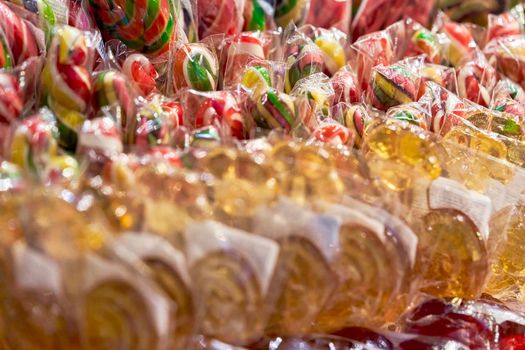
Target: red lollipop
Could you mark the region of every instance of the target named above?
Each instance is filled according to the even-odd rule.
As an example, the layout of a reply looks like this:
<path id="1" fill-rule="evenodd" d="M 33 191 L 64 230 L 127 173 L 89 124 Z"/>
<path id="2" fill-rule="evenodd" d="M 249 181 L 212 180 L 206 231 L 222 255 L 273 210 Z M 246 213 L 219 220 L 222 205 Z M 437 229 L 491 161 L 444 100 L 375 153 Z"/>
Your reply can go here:
<path id="1" fill-rule="evenodd" d="M 200 40 L 214 34 L 224 34 L 228 36 L 231 36 L 239 33 L 242 27 L 242 10 L 239 5 L 237 0 L 197 0 L 197 11 L 199 35 Z"/>

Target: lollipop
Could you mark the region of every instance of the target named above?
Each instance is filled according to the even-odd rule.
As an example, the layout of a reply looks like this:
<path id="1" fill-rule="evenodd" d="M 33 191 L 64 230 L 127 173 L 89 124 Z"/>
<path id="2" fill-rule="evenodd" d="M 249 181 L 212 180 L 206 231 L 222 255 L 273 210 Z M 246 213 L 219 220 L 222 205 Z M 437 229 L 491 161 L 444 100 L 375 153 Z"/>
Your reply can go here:
<path id="1" fill-rule="evenodd" d="M 317 46 L 309 44 L 302 47 L 295 55 L 291 55 L 287 60 L 287 68 L 285 76 L 285 91 L 290 92 L 298 81 L 310 75 L 317 73 L 322 72 L 324 65 L 322 54 Z"/>
<path id="2" fill-rule="evenodd" d="M 23 110 L 24 104 L 17 78 L 11 74 L 3 72 L 0 72 L 0 124 L 9 124 L 15 120 L 18 119 Z"/>
<path id="3" fill-rule="evenodd" d="M 341 123 L 354 133 L 355 137 L 355 144 L 358 148 L 362 143 L 362 141 L 365 135 L 366 126 L 370 123 L 371 119 L 363 106 L 359 105 L 352 105 L 350 106 L 344 106 L 340 115 L 338 119 Z"/>
<path id="4" fill-rule="evenodd" d="M 411 102 L 417 100 L 419 85 L 419 78 L 406 67 L 400 64 L 395 64 L 387 67 L 378 66 L 373 69 L 370 94 L 373 105 L 377 108 L 382 110 L 386 110 L 390 107 L 405 103 Z"/>
<path id="5" fill-rule="evenodd" d="M 0 39 L 0 43 L 2 47 L 0 50 L 3 54 L 4 65 L 0 65 L 0 67 L 5 67 L 7 62 L 13 61 L 12 64 L 17 65 L 31 57 L 39 56 L 39 49 L 36 37 L 29 25 L 25 21 L 12 11 L 6 3 L 2 0 L 0 3 L 0 28 L 4 36 L 0 35 L 4 40 Z M 11 58 L 6 58 L 8 54 Z"/>
<path id="6" fill-rule="evenodd" d="M 390 109 L 387 114 L 387 118 L 391 118 L 397 120 L 404 121 L 417 126 L 425 130 L 427 129 L 427 118 L 425 114 L 420 110 L 418 105 L 406 104 Z"/>
<path id="7" fill-rule="evenodd" d="M 248 67 L 243 73 L 241 79 L 241 85 L 250 92 L 252 96 L 258 96 L 272 86 L 271 74 L 267 67 L 256 65 L 258 66 Z"/>
<path id="8" fill-rule="evenodd" d="M 525 88 L 525 35 L 514 36 L 506 37 L 491 41 L 485 48 L 484 51 L 490 63 L 495 62 L 498 71 Z"/>
<path id="9" fill-rule="evenodd" d="M 273 8 L 273 0 L 249 0 L 245 2 L 244 11 L 244 31 L 263 31 L 270 28 L 272 23 L 271 24 L 270 20 L 273 16 L 274 9 Z"/>
<path id="10" fill-rule="evenodd" d="M 89 161 L 89 168 L 96 174 L 100 173 L 105 163 L 113 157 L 121 153 L 123 150 L 122 138 L 120 129 L 112 119 L 107 117 L 103 117 L 86 121 L 83 125 L 79 133 L 78 144 L 76 152 L 77 156 L 84 158 Z"/>
<path id="11" fill-rule="evenodd" d="M 201 102 L 195 114 L 195 128 L 200 128 L 211 125 L 216 127 L 227 135 L 232 136 L 238 139 L 245 139 L 247 136 L 247 129 L 245 124 L 245 120 L 238 103 L 234 95 L 227 91 L 218 91 L 206 97 Z"/>
<path id="12" fill-rule="evenodd" d="M 0 69 L 3 68 L 11 68 L 13 65 L 13 59 L 6 39 L 3 34 L 0 34 Z"/>
<path id="13" fill-rule="evenodd" d="M 340 124 L 333 122 L 325 123 L 318 127 L 313 133 L 312 139 L 334 146 L 343 145 L 350 145 L 353 141 L 353 136 L 350 130 L 344 126 Z"/>
<path id="14" fill-rule="evenodd" d="M 265 59 L 265 55 L 262 38 L 260 37 L 259 33 L 242 33 L 235 37 L 230 44 L 227 50 L 227 60 L 223 82 L 223 86 L 228 85 L 229 82 L 238 83 L 244 68 L 258 64 Z"/>
<path id="15" fill-rule="evenodd" d="M 317 27 L 327 28 L 327 29 L 335 27 L 343 31 L 348 31 L 350 23 L 351 7 L 351 1 L 327 0 L 329 1 L 321 0 L 311 0 L 309 11 L 307 16 L 306 23 L 311 24 Z"/>
<path id="16" fill-rule="evenodd" d="M 452 65 L 457 67 L 464 62 L 471 59 L 477 48 L 477 46 L 472 35 L 466 27 L 462 24 L 451 22 L 446 22 L 442 29 L 449 39 L 447 55 L 447 59 Z"/>
<path id="17" fill-rule="evenodd" d="M 218 70 L 218 64 L 216 56 L 207 48 L 201 44 L 187 44 L 180 47 L 175 53 L 173 77 L 174 77 L 174 87 L 178 90 L 182 88 L 187 87 L 201 91 L 210 91 L 215 90 L 217 86 Z"/>
<path id="18" fill-rule="evenodd" d="M 494 68 L 490 66 L 483 56 L 479 56 L 476 60 L 468 62 L 457 71 L 457 80 L 459 96 L 484 106 L 488 106 L 491 100 L 492 95 L 492 91 L 496 83 L 496 72 Z"/>
<path id="19" fill-rule="evenodd" d="M 127 132 L 126 143 L 132 145 L 136 145 L 143 149 L 147 149 L 151 146 L 164 145 L 171 145 L 174 137 L 174 131 L 181 125 L 182 119 L 182 107 L 176 102 L 170 100 L 160 95 L 153 95 L 138 108 L 137 115 L 127 127 Z"/>
<path id="20" fill-rule="evenodd" d="M 211 35 L 218 34 L 223 34 L 229 36 L 235 35 L 241 31 L 242 27 L 242 8 L 238 0 L 197 0 L 197 13 L 199 37 L 201 40 Z"/>
<path id="21" fill-rule="evenodd" d="M 94 80 L 94 89 L 92 99 L 93 105 L 96 113 L 103 107 L 108 106 L 117 107 L 122 129 L 126 126 L 129 118 L 133 118 L 135 114 L 135 110 L 134 91 L 126 77 L 123 74 L 116 71 L 108 70 L 99 73 Z"/>
<path id="22" fill-rule="evenodd" d="M 523 24 L 520 25 L 519 19 L 514 16 L 511 12 L 506 12 L 499 15 L 495 15 L 489 14 L 488 18 L 487 35 L 487 42 L 497 38 L 516 35 L 519 35 L 523 29 L 522 26 Z"/>
<path id="23" fill-rule="evenodd" d="M 27 170 L 34 174 L 39 174 L 45 167 L 50 158 L 56 156 L 58 147 L 57 141 L 58 133 L 53 115 L 49 111 L 44 109 L 38 113 L 23 120 L 21 124 L 17 125 L 13 134 L 9 149 L 9 155 L 10 161 Z"/>
<path id="24" fill-rule="evenodd" d="M 42 85 L 45 94 L 44 98 L 47 104 L 57 117 L 60 134 L 60 145 L 69 150 L 75 150 L 78 130 L 85 118 L 85 114 L 91 96 L 92 88 L 90 70 L 90 51 L 87 45 L 84 33 L 73 27 L 66 26 L 59 29 L 55 34 L 49 47 L 47 60 L 42 73 Z"/>
<path id="25" fill-rule="evenodd" d="M 435 34 L 424 28 L 420 28 L 422 29 L 417 30 L 412 37 L 413 50 L 417 53 L 421 53 L 426 55 L 431 63 L 439 64 L 441 61 L 441 48 L 439 44 L 437 36 Z"/>
<path id="26" fill-rule="evenodd" d="M 525 117 L 525 93 L 521 87 L 508 79 L 502 79 L 495 86 L 491 103 L 490 108 L 497 111 L 508 113 L 521 117 Z"/>
<path id="27" fill-rule="evenodd" d="M 124 73 L 136 86 L 145 97 L 156 89 L 156 79 L 158 78 L 158 74 L 152 63 L 144 55 L 138 54 L 130 54 L 125 60 L 122 67 Z"/>
<path id="28" fill-rule="evenodd" d="M 106 38 L 115 38 L 120 40 L 130 48 L 153 56 L 157 56 L 165 52 L 169 49 L 171 43 L 176 39 L 177 31 L 177 25 L 172 3 L 168 0 L 163 0 L 152 2 L 148 0 L 143 0 L 136 2 L 124 2 L 109 0 L 90 0 L 90 4 L 95 18 L 99 27 Z"/>
<path id="29" fill-rule="evenodd" d="M 344 48 L 334 35 L 321 35 L 315 39 L 314 43 L 320 48 L 322 56 L 324 63 L 324 70 L 327 75 L 331 76 L 333 75 L 346 64 L 346 57 L 345 53 Z"/>
<path id="30" fill-rule="evenodd" d="M 256 111 L 254 116 L 256 120 L 257 125 L 266 129 L 281 129 L 287 132 L 289 132 L 295 124 L 296 121 L 294 101 L 290 96 L 273 89 L 269 89 L 258 98 L 256 105 Z"/>
<path id="31" fill-rule="evenodd" d="M 349 103 L 354 103 L 359 102 L 360 96 L 360 91 L 356 76 L 348 66 L 341 69 L 331 78 L 332 85 L 335 94 L 333 100 L 334 105 L 342 102 Z"/>
<path id="32" fill-rule="evenodd" d="M 308 12 L 310 1 L 308 0 L 276 0 L 275 11 L 275 20 L 278 25 L 284 27 L 288 26 L 290 23 L 294 23 L 298 26 L 302 25 Z"/>

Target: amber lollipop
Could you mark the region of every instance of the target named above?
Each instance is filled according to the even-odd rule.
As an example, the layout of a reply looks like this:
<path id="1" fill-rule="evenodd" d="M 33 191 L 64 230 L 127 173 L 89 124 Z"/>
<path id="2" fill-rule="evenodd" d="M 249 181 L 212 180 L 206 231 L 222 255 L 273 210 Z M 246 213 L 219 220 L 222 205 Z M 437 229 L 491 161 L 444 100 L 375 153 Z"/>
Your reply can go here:
<path id="1" fill-rule="evenodd" d="M 214 221 L 205 221 L 190 225 L 186 232 L 186 249 L 196 306 L 195 315 L 197 323 L 197 331 L 201 334 L 235 345 L 247 345 L 262 336 L 269 312 L 272 289 L 270 288 L 279 251 L 278 245 L 271 240 L 229 227 Z"/>
<path id="2" fill-rule="evenodd" d="M 173 328 L 170 332 L 171 344 L 175 349 L 185 349 L 188 344 L 189 338 L 194 330 L 193 300 L 190 289 L 190 278 L 187 270 L 186 261 L 183 253 L 174 248 L 168 241 L 160 236 L 144 233 L 125 233 L 117 238 L 115 242 L 115 248 L 122 247 L 135 255 L 142 260 L 149 269 L 153 279 L 162 289 L 165 293 L 176 305 L 175 322 L 172 324 Z"/>
<path id="3" fill-rule="evenodd" d="M 267 334 L 294 335 L 305 334 L 311 331 L 316 318 L 336 286 L 336 276 L 331 267 L 339 244 L 339 222 L 335 217 L 317 214 L 294 203 L 291 199 L 282 197 L 273 207 L 263 208 L 256 214 L 253 231 L 260 235 L 274 239 L 280 244 L 280 253 L 278 263 L 278 276 L 274 289 L 278 291 L 278 297 L 267 327 Z"/>
<path id="4" fill-rule="evenodd" d="M 172 304 L 146 277 L 140 267 L 119 259 L 108 248 L 111 237 L 102 216 L 95 217 L 93 212 L 87 210 L 87 205 L 90 201 L 62 190 L 58 195 L 33 193 L 22 214 L 26 239 L 28 245 L 50 260 L 47 275 L 55 280 L 55 284 L 63 288 L 67 304 L 74 313 L 80 336 L 82 347 L 89 349 L 113 349 L 117 348 L 138 349 L 158 349 L 165 343 L 171 320 Z M 75 348 L 80 346 L 69 346 L 65 348 Z"/>
<path id="5" fill-rule="evenodd" d="M 445 177 L 444 167 L 448 158 L 446 150 L 431 137 L 420 129 L 401 124 L 386 124 L 372 130 L 367 141 L 367 156 L 371 168 L 386 185 L 386 187 L 396 191 L 402 190 L 411 195 L 411 210 L 407 215 L 413 222 L 421 225 L 418 232 L 419 243 L 415 273 L 420 279 L 420 288 L 423 292 L 442 297 L 456 296 L 463 297 L 473 297 L 478 295 L 487 272 L 487 253 L 485 244 L 488 236 L 488 224 L 491 212 L 491 203 L 488 197 L 468 189 L 462 184 Z"/>
<path id="6" fill-rule="evenodd" d="M 387 229 L 384 222 L 387 218 L 381 218 L 379 212 L 375 208 L 358 201 L 353 201 L 351 207 L 336 204 L 320 203 L 316 206 L 324 213 L 338 217 L 343 222 L 339 231 L 340 250 L 332 266 L 338 276 L 338 286 L 325 305 L 316 322 L 316 330 L 327 332 L 333 332 L 351 324 L 378 326 L 386 321 L 386 309 L 390 301 L 399 294 L 405 277 L 411 267 L 405 260 L 406 251 L 400 249 L 393 237 L 387 234 Z"/>

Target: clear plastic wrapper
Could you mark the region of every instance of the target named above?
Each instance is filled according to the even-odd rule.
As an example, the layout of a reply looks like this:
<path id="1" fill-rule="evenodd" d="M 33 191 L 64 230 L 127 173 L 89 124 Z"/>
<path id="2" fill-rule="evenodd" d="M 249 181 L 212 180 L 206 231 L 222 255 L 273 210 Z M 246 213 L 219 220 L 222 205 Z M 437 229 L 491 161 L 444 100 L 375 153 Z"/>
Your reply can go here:
<path id="1" fill-rule="evenodd" d="M 409 30 L 406 21 L 400 21 L 393 24 L 381 31 L 371 33 L 358 38 L 351 46 L 352 53 L 350 63 L 355 67 L 361 89 L 366 92 L 369 88 L 369 85 L 372 68 L 378 65 L 382 65 L 387 66 L 401 59 L 406 51 L 409 42 L 407 37 Z"/>
<path id="2" fill-rule="evenodd" d="M 511 10 L 498 15 L 494 14 L 488 14 L 487 35 L 487 43 L 494 39 L 507 36 L 511 36 L 525 33 L 525 13 L 523 5 L 517 5 Z"/>
<path id="3" fill-rule="evenodd" d="M 286 67 L 285 82 L 285 91 L 289 93 L 298 81 L 313 74 L 322 72 L 325 66 L 323 55 L 323 51 L 308 38 L 295 32 L 289 40 L 288 38 L 285 54 Z"/>
<path id="4" fill-rule="evenodd" d="M 490 108 L 494 110 L 507 113 L 512 114 L 521 118 L 525 117 L 525 92 L 520 86 L 508 79 L 501 79 L 496 85 L 494 89 Z"/>
<path id="5" fill-rule="evenodd" d="M 458 67 L 474 58 L 479 49 L 473 35 L 466 24 L 451 21 L 447 16 L 442 13 L 439 13 L 433 26 L 433 31 L 443 35 L 442 43 L 444 52 L 443 55 L 446 62 L 455 67 Z"/>
<path id="6" fill-rule="evenodd" d="M 333 104 L 336 105 L 339 103 L 356 103 L 361 101 L 361 91 L 358 82 L 357 77 L 350 66 L 346 65 L 334 74 L 331 79 L 335 95 L 333 100 Z"/>
<path id="7" fill-rule="evenodd" d="M 122 65 L 123 73 L 127 76 L 130 81 L 134 83 L 140 93 L 145 97 L 156 90 L 156 79 L 160 76 L 154 66 L 148 58 L 141 54 L 136 53 L 127 56 Z"/>
<path id="8" fill-rule="evenodd" d="M 426 86 L 426 82 L 431 81 L 443 87 L 449 91 L 453 93 L 457 93 L 457 85 L 456 72 L 454 68 L 440 65 L 424 63 L 420 70 L 421 77 L 421 81 L 419 91 L 419 98 L 425 94 L 427 85 Z M 484 75 L 482 78 L 485 79 Z"/>
<path id="9" fill-rule="evenodd" d="M 314 116 L 318 116 L 322 118 L 325 118 L 329 116 L 331 111 L 332 102 L 334 98 L 334 92 L 330 78 L 322 73 L 316 73 L 300 80 L 296 83 L 293 89 L 290 93 L 290 95 L 298 98 L 304 98 L 308 100 L 311 112 Z M 307 120 L 303 120 L 303 126 L 308 128 Z"/>
<path id="10" fill-rule="evenodd" d="M 362 143 L 363 138 L 365 134 L 367 126 L 372 120 L 364 106 L 360 104 L 356 104 L 352 105 L 342 103 L 335 106 L 332 111 L 332 117 L 343 125 L 350 129 L 350 131 L 354 134 L 355 142 L 355 147 L 360 147 Z"/>
<path id="11" fill-rule="evenodd" d="M 516 190 L 512 184 L 520 183 L 522 177 L 517 168 L 500 160 L 446 141 L 441 144 L 431 135 L 405 122 L 393 121 L 382 125 L 374 126 L 367 136 L 364 150 L 373 176 L 377 176 L 387 189 L 400 193 L 412 192 L 411 196 L 401 198 L 411 198 L 407 204 L 411 209 L 406 219 L 421 225 L 417 231 L 420 242 L 418 249 L 418 262 L 414 273 L 421 278 L 418 289 L 424 293 L 439 296 L 476 297 L 480 294 L 488 273 L 488 261 L 494 254 L 494 248 L 503 238 L 508 216 L 498 217 L 501 209 L 514 207 L 516 201 L 511 198 L 501 207 L 495 206 L 509 190 Z M 410 167 L 412 175 L 407 174 Z M 471 174 L 478 174 L 474 179 Z"/>
<path id="12" fill-rule="evenodd" d="M 389 2 L 384 0 L 370 0 L 366 1 L 358 1 L 354 5 L 354 15 L 352 20 L 351 31 L 354 40 L 371 32 L 380 30 L 405 17 L 410 17 L 421 23 L 426 24 L 434 6 L 434 1 L 415 1 L 397 0 L 393 2 Z M 388 6 L 389 11 L 385 11 Z"/>
<path id="13" fill-rule="evenodd" d="M 492 41 L 484 48 L 484 52 L 490 63 L 497 67 L 498 71 L 510 79 L 524 87 L 525 75 L 525 35 L 519 35 L 504 37 Z"/>

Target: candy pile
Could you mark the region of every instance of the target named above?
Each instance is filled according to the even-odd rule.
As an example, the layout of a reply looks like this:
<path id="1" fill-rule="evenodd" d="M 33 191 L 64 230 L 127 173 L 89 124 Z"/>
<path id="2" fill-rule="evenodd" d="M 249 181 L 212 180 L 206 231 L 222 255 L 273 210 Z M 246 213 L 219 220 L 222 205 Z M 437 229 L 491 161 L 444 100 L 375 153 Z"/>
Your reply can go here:
<path id="1" fill-rule="evenodd" d="M 382 1 L 303 0 L 201 0 L 68 1 L 0 2 L 0 349 L 216 349 L 283 350 L 412 349 L 525 349 L 525 118 L 525 6 L 519 5 L 498 14 L 488 14 L 477 6 L 472 13 L 446 1 L 395 1 L 390 14 Z M 467 19 L 486 26 L 458 21 Z"/>

